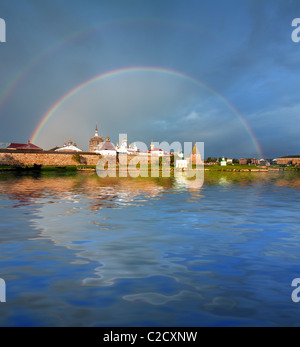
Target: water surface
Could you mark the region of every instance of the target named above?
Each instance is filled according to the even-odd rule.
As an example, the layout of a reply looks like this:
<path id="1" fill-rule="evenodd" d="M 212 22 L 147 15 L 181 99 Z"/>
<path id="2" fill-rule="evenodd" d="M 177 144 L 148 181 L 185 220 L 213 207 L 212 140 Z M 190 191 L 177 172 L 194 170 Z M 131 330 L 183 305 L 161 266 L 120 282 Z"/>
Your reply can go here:
<path id="1" fill-rule="evenodd" d="M 197 189 L 185 177 L 178 178 L 102 179 L 94 174 L 51 174 L 35 176 L 0 173 L 0 277 L 5 279 L 7 287 L 7 303 L 0 303 L 0 326 L 237 326 L 249 326 L 256 325 L 271 326 L 300 325 L 298 317 L 300 306 L 291 301 L 291 281 L 300 275 L 300 220 L 299 213 L 300 191 L 300 175 L 289 173 L 206 173 L 204 187 Z"/>

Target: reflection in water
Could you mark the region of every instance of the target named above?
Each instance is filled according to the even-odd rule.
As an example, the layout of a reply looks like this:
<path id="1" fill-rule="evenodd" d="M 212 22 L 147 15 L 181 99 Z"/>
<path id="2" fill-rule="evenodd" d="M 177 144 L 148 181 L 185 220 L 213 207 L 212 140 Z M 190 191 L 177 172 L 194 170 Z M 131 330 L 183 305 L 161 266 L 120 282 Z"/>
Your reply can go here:
<path id="1" fill-rule="evenodd" d="M 2 276 L 10 280 L 11 297 L 0 320 L 2 325 L 42 325 L 218 325 L 222 324 L 251 325 L 258 323 L 265 325 L 294 324 L 294 306 L 288 302 L 290 294 L 285 292 L 291 277 L 297 277 L 299 246 L 299 176 L 267 173 L 207 173 L 204 186 L 200 188 L 193 181 L 183 176 L 168 178 L 101 178 L 93 174 L 79 174 L 71 176 L 26 177 L 0 176 L 0 252 L 2 259 Z M 284 303 L 286 316 L 278 314 Z"/>

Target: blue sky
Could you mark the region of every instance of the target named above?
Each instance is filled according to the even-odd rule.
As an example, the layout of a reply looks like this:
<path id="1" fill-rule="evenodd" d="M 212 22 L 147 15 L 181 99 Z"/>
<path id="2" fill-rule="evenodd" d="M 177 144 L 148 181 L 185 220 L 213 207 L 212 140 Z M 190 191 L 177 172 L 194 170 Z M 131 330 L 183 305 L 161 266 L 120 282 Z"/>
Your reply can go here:
<path id="1" fill-rule="evenodd" d="M 129 142 L 142 141 L 148 143 L 152 141 L 205 141 L 205 156 L 220 156 L 245 157 L 258 155 L 248 130 L 233 108 L 243 117 L 260 144 L 265 158 L 289 154 L 299 154 L 300 140 L 299 132 L 300 116 L 299 80 L 300 74 L 300 43 L 294 43 L 291 39 L 293 18 L 300 17 L 300 2 L 295 0 L 201 0 L 159 0 L 86 0 L 0 0 L 0 17 L 6 21 L 7 43 L 0 43 L 0 142 L 26 142 L 42 118 L 53 105 L 72 89 L 97 75 L 119 69 L 150 66 L 162 69 L 170 69 L 197 79 L 199 83 L 173 75 L 154 72 L 136 72 L 121 74 L 102 80 L 89 86 L 72 97 L 55 112 L 37 138 L 36 144 L 46 149 L 61 145 L 70 138 L 85 150 L 97 122 L 103 136 L 110 136 L 113 142 L 118 142 L 118 133 L 127 133 Z"/>

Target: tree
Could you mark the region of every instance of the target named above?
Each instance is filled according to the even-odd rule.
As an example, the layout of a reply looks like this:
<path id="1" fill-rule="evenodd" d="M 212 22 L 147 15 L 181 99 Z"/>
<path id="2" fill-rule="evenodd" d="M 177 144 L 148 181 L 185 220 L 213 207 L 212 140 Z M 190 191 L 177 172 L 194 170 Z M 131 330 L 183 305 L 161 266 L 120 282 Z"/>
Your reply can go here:
<path id="1" fill-rule="evenodd" d="M 80 164 L 81 160 L 81 158 L 79 154 L 77 153 L 75 153 L 74 155 L 73 153 L 72 160 Z"/>
<path id="2" fill-rule="evenodd" d="M 170 160 L 170 165 L 173 166 L 174 166 L 174 154 L 172 155 L 171 153 Z"/>

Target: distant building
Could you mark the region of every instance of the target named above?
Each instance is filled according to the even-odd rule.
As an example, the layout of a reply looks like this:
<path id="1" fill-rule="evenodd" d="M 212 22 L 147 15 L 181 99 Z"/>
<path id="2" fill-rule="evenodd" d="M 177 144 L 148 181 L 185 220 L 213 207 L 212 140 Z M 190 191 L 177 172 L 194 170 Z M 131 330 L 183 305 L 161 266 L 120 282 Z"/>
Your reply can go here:
<path id="1" fill-rule="evenodd" d="M 227 163 L 224 157 L 222 157 L 222 159 L 220 163 L 221 166 L 226 166 L 227 164 Z"/>
<path id="2" fill-rule="evenodd" d="M 121 143 L 121 145 L 120 146 L 118 142 L 116 146 L 116 151 L 121 154 L 135 155 L 138 154 L 138 149 L 135 143 L 132 146 L 131 144 L 127 145 L 127 138 L 124 138 Z"/>
<path id="3" fill-rule="evenodd" d="M 244 158 L 240 158 L 242 159 L 239 159 L 239 164 L 242 165 L 247 165 L 248 163 L 248 159 Z"/>
<path id="4" fill-rule="evenodd" d="M 226 161 L 228 165 L 229 164 L 232 164 L 233 163 L 233 159 L 229 158 L 228 157 Z"/>
<path id="5" fill-rule="evenodd" d="M 259 160 L 259 164 L 262 166 L 270 166 L 270 161 L 267 160 L 262 158 L 262 159 Z"/>
<path id="6" fill-rule="evenodd" d="M 27 144 L 17 143 L 11 143 L 7 148 L 7 149 L 14 150 L 37 150 L 42 151 L 43 149 L 31 143 L 30 140 L 29 140 Z"/>
<path id="7" fill-rule="evenodd" d="M 243 158 L 239 159 L 239 164 L 242 165 L 257 165 L 259 164 L 259 160 L 256 158 Z"/>
<path id="8" fill-rule="evenodd" d="M 118 142 L 116 146 L 116 151 L 119 153 L 123 154 L 127 154 L 128 153 L 127 138 L 124 138 L 121 143 L 121 144 L 120 146 Z"/>
<path id="9" fill-rule="evenodd" d="M 120 146 L 118 142 L 116 146 L 116 151 L 120 154 L 136 155 L 149 156 L 166 157 L 170 157 L 170 153 L 167 152 L 160 148 L 155 148 L 155 146 L 153 142 L 151 142 L 150 147 L 150 149 L 145 151 L 141 151 L 137 148 L 136 143 L 127 145 L 127 140 L 128 139 L 124 138 L 121 143 L 121 145 Z"/>
<path id="10" fill-rule="evenodd" d="M 54 151 L 59 152 L 59 151 L 64 152 L 82 152 L 82 150 L 78 148 L 76 143 L 74 143 L 70 140 L 69 139 L 68 143 L 63 143 L 65 144 L 61 147 L 57 147 L 59 148 L 54 149 Z"/>
<path id="11" fill-rule="evenodd" d="M 155 148 L 155 146 L 153 142 L 153 140 L 150 145 L 150 149 L 147 151 L 141 151 L 137 150 L 136 154 L 141 155 L 147 156 L 162 157 L 166 157 L 170 158 L 171 154 L 168 152 L 167 152 L 160 148 Z"/>
<path id="12" fill-rule="evenodd" d="M 176 168 L 180 168 L 180 169 L 182 168 L 184 168 L 182 169 L 187 168 L 187 160 L 184 159 L 184 155 L 183 152 L 181 152 L 178 154 L 178 158 L 180 158 L 176 160 L 175 166 Z"/>
<path id="13" fill-rule="evenodd" d="M 258 159 L 256 158 L 252 158 L 250 164 L 254 165 L 258 165 L 260 163 Z"/>
<path id="14" fill-rule="evenodd" d="M 197 146 L 197 144 L 195 141 L 194 144 L 190 157 L 190 159 L 192 164 L 198 164 L 202 163 L 202 160 L 200 152 Z"/>
<path id="15" fill-rule="evenodd" d="M 100 154 L 104 156 L 116 156 L 117 154 L 116 148 L 113 145 L 110 141 L 110 138 L 108 137 L 106 137 L 106 140 L 104 144 L 100 143 L 96 149 L 96 151 L 95 152 Z"/>
<path id="16" fill-rule="evenodd" d="M 129 154 L 136 155 L 138 153 L 138 149 L 136 145 L 136 143 L 132 144 L 134 145 L 129 144 L 127 151 L 128 154 L 131 155 Z"/>
<path id="17" fill-rule="evenodd" d="M 154 144 L 152 141 L 150 145 L 150 150 L 147 152 L 152 156 L 156 156 L 161 157 L 167 155 L 168 155 L 170 154 L 164 151 L 164 150 L 159 148 L 155 148 Z"/>
<path id="18" fill-rule="evenodd" d="M 284 156 L 276 159 L 278 165 L 300 165 L 300 155 L 294 155 L 290 156 Z"/>
<path id="19" fill-rule="evenodd" d="M 91 139 L 90 137 L 89 144 L 89 152 L 96 152 L 97 149 L 100 144 L 103 144 L 104 140 L 102 136 L 99 136 L 98 131 L 97 124 L 95 130 L 95 134 Z"/>

